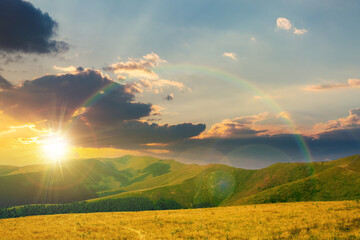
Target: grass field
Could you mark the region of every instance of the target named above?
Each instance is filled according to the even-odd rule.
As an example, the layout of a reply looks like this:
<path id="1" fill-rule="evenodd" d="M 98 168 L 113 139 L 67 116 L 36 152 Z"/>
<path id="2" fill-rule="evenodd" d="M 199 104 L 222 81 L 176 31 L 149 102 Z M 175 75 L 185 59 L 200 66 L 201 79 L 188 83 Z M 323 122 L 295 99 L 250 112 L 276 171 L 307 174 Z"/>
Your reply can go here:
<path id="1" fill-rule="evenodd" d="M 360 203 L 356 201 L 340 201 L 338 202 L 309 202 L 287 203 L 252 205 L 232 207 L 225 207 L 202 209 L 193 209 L 165 211 L 130 212 L 75 214 L 40 216 L 36 216 L 13 219 L 6 219 L 0 220 L 0 239 L 7 239 L 360 239 Z"/>

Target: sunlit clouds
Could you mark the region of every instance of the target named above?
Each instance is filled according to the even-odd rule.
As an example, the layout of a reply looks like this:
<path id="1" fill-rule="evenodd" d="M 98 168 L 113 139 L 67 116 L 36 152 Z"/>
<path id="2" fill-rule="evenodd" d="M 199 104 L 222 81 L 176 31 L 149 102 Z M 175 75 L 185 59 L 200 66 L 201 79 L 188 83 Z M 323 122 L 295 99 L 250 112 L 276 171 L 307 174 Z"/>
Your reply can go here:
<path id="1" fill-rule="evenodd" d="M 237 61 L 237 57 L 235 53 L 231 52 L 224 52 L 222 56 L 225 57 L 229 58 L 235 61 Z"/>
<path id="2" fill-rule="evenodd" d="M 83 71 L 85 70 L 81 67 L 67 66 L 69 67 L 59 67 L 55 65 L 52 67 L 56 70 L 63 72 L 74 73 L 79 71 Z"/>
<path id="3" fill-rule="evenodd" d="M 289 30 L 292 28 L 292 25 L 288 19 L 281 17 L 279 18 L 277 18 L 276 24 L 278 29 Z"/>
<path id="4" fill-rule="evenodd" d="M 168 62 L 165 60 L 160 58 L 156 53 L 150 53 L 145 55 L 139 59 L 128 58 L 128 61 L 123 61 L 112 64 L 104 68 L 104 70 L 115 73 L 119 81 L 126 81 L 128 86 L 133 92 L 138 93 L 143 92 L 144 89 L 150 90 L 156 94 L 162 92 L 165 87 L 171 87 L 175 88 L 179 90 L 185 90 L 190 91 L 190 88 L 185 87 L 183 83 L 177 81 L 165 79 L 162 79 L 154 70 L 162 64 Z"/>
<path id="5" fill-rule="evenodd" d="M 153 68 L 158 67 L 161 63 L 165 63 L 166 61 L 162 59 L 155 53 L 151 53 L 142 57 L 142 59 L 136 59 L 130 58 L 125 62 L 123 61 L 115 63 L 105 68 L 105 70 L 114 72 L 117 76 L 119 80 L 126 79 L 127 77 L 132 78 L 138 78 L 157 79 L 158 75 L 153 71 Z"/>
<path id="6" fill-rule="evenodd" d="M 313 91 L 320 91 L 336 89 L 347 88 L 359 88 L 360 86 L 360 79 L 356 79 L 354 78 L 352 79 L 347 79 L 349 80 L 345 83 L 341 83 L 333 82 L 315 85 L 311 85 L 304 88 L 303 88 L 304 90 Z"/>
<path id="7" fill-rule="evenodd" d="M 294 28 L 294 29 L 293 33 L 297 35 L 301 35 L 306 33 L 308 31 L 305 29 L 300 29 Z"/>
<path id="8" fill-rule="evenodd" d="M 265 112 L 256 115 L 244 116 L 231 119 L 225 119 L 219 123 L 210 126 L 212 127 L 198 137 L 201 138 L 236 138 L 253 137 L 257 136 L 266 135 L 287 134 L 296 133 L 296 130 L 292 129 L 286 121 L 290 118 L 290 114 L 286 112 L 282 112 L 278 114 Z"/>
<path id="9" fill-rule="evenodd" d="M 294 26 L 293 25 L 288 19 L 283 17 L 279 17 L 278 19 L 277 17 L 276 23 L 277 29 L 279 29 L 287 31 L 291 31 L 296 35 L 301 35 L 306 33 L 307 31 L 307 29 L 301 28 L 303 29 L 299 29 Z"/>
<path id="10" fill-rule="evenodd" d="M 319 133 L 328 132 L 339 130 L 360 128 L 360 108 L 354 108 L 349 111 L 349 115 L 346 117 L 341 118 L 334 120 L 329 120 L 328 122 L 324 123 L 319 123 L 315 125 L 313 129 L 315 133 Z"/>

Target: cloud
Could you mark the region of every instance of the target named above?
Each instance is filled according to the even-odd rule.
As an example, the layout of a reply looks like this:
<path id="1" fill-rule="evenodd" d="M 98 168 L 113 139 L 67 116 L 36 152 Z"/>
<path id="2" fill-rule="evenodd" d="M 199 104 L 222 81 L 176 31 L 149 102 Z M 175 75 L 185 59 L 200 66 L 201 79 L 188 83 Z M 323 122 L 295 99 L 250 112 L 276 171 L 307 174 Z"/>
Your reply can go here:
<path id="1" fill-rule="evenodd" d="M 186 88 L 184 84 L 180 82 L 171 80 L 163 79 L 155 79 L 151 80 L 147 79 L 140 79 L 139 82 L 137 82 L 142 89 L 146 88 L 147 89 L 152 90 L 156 93 L 159 93 L 164 91 L 162 90 L 166 87 L 173 87 L 177 89 L 182 90 L 186 89 L 187 91 L 191 92 L 191 90 L 190 88 Z"/>
<path id="2" fill-rule="evenodd" d="M 204 132 L 205 124 L 180 124 L 175 126 L 151 124 L 146 122 L 136 121 L 128 121 L 116 130 L 110 129 L 113 139 L 117 139 L 115 147 L 119 145 L 133 147 L 132 143 L 136 142 L 139 149 L 144 152 L 148 151 L 162 157 L 169 157 L 192 163 L 223 163 L 245 168 L 262 168 L 278 162 L 299 162 L 320 161 L 339 158 L 359 153 L 360 135 L 360 108 L 356 108 L 349 111 L 349 116 L 338 120 L 329 127 L 320 127 L 318 134 L 301 134 L 295 129 L 289 129 L 282 121 L 290 118 L 290 114 L 286 112 L 276 113 L 263 113 L 247 116 L 243 116 L 231 119 L 226 119 L 212 126 L 208 131 Z M 100 131 L 100 144 L 106 139 Z M 177 134 L 184 130 L 182 138 Z M 130 143 L 124 142 L 128 138 Z M 156 129 L 161 130 L 151 132 Z M 135 133 L 136 138 L 131 133 Z M 175 138 L 170 137 L 174 134 Z"/>
<path id="3" fill-rule="evenodd" d="M 292 24 L 291 23 L 287 18 L 280 17 L 278 18 L 277 19 L 276 24 L 278 29 L 289 30 L 292 28 Z"/>
<path id="4" fill-rule="evenodd" d="M 272 118 L 263 113 L 256 115 L 239 117 L 234 119 L 228 119 L 214 125 L 206 132 L 197 137 L 167 144 L 163 148 L 170 151 L 172 155 L 168 155 L 187 161 L 194 162 L 194 160 L 207 163 L 224 163 L 239 167 L 248 168 L 262 168 L 278 162 L 297 162 L 320 161 L 327 159 L 336 159 L 352 155 L 359 154 L 360 138 L 360 108 L 356 108 L 349 111 L 349 116 L 335 120 L 329 121 L 323 124 L 316 124 L 312 130 L 313 135 L 306 135 L 295 132 L 281 131 L 277 133 L 272 129 L 270 124 L 266 129 L 259 126 L 262 120 Z M 288 113 L 282 113 L 273 116 L 273 120 L 282 115 L 288 118 Z M 211 157 L 214 152 L 218 154 L 216 158 Z"/>
<path id="5" fill-rule="evenodd" d="M 174 99 L 174 94 L 172 93 L 164 97 L 164 100 L 171 101 Z"/>
<path id="6" fill-rule="evenodd" d="M 294 129 L 290 129 L 284 122 L 285 119 L 289 119 L 290 117 L 289 113 L 283 112 L 277 114 L 264 112 L 256 115 L 244 116 L 239 117 L 231 119 L 225 119 L 222 121 L 213 125 L 210 129 L 203 133 L 196 138 L 244 138 L 252 136 L 271 135 L 281 134 L 294 132 Z"/>
<path id="7" fill-rule="evenodd" d="M 89 131 L 89 127 L 79 122 L 74 128 L 74 136 L 77 136 L 76 142 L 81 146 L 92 147 L 107 147 L 131 149 L 141 149 L 152 148 L 152 146 L 146 144 L 157 143 L 168 143 L 176 141 L 179 141 L 199 135 L 203 130 L 204 132 L 206 126 L 203 124 L 184 123 L 173 125 L 166 124 L 162 125 L 154 123 L 149 123 L 145 121 L 140 121 L 132 120 L 130 121 L 123 121 L 115 125 L 107 126 L 105 125 L 100 128 L 96 126 L 92 127 L 92 131 Z"/>
<path id="8" fill-rule="evenodd" d="M 279 17 L 278 19 L 277 17 L 276 23 L 277 29 L 285 30 L 288 31 L 293 30 L 293 34 L 298 35 L 302 35 L 309 31 L 306 30 L 308 29 L 301 28 L 303 29 L 299 29 L 294 26 L 293 25 L 287 18 Z"/>
<path id="9" fill-rule="evenodd" d="M 17 52 L 42 54 L 47 53 L 56 53 L 68 50 L 69 47 L 67 43 L 60 41 L 52 40 L 56 32 L 58 25 L 47 13 L 43 13 L 40 9 L 37 9 L 29 2 L 21 0 L 0 0 L 0 51 L 11 53 Z"/>
<path id="10" fill-rule="evenodd" d="M 349 80 L 345 83 L 328 83 L 316 85 L 311 85 L 304 88 L 303 88 L 304 90 L 313 91 L 318 91 L 335 89 L 346 88 L 359 88 L 360 86 L 360 79 L 347 79 Z"/>
<path id="11" fill-rule="evenodd" d="M 315 124 L 313 128 L 314 132 L 318 135 L 321 133 L 334 131 L 339 130 L 347 130 L 355 128 L 360 128 L 360 108 L 354 108 L 356 109 L 351 109 L 348 116 L 343 118 L 340 118 L 336 120 L 331 120 L 325 123 L 321 123 Z"/>
<path id="12" fill-rule="evenodd" d="M 4 78 L 0 75 L 0 90 L 4 89 L 5 90 L 11 89 L 13 87 L 11 83 L 9 82 Z"/>
<path id="13" fill-rule="evenodd" d="M 267 112 L 262 114 L 255 115 L 249 116 L 239 117 L 232 119 L 225 119 L 222 121 L 213 125 L 213 126 L 198 138 L 232 138 L 245 137 L 250 135 L 254 136 L 265 131 L 254 130 L 254 126 L 257 122 L 262 120 L 266 118 Z"/>
<path id="14" fill-rule="evenodd" d="M 237 61 L 237 58 L 235 53 L 229 52 L 224 52 L 222 56 L 225 57 L 231 58 L 232 60 Z"/>
<path id="15" fill-rule="evenodd" d="M 4 52 L 0 50 L 0 59 L 1 59 L 3 64 L 6 65 L 10 63 L 20 62 L 24 62 L 24 57 L 22 55 L 18 54 L 9 54 Z"/>
<path id="16" fill-rule="evenodd" d="M 305 29 L 300 29 L 294 28 L 294 29 L 293 33 L 297 35 L 301 35 L 307 32 L 307 30 Z"/>
<path id="17" fill-rule="evenodd" d="M 322 161 L 325 159 L 336 159 L 356 154 L 359 154 L 360 128 L 356 128 L 349 130 L 339 130 L 322 133 L 316 138 L 293 134 L 283 134 L 273 135 L 251 136 L 239 138 L 209 138 L 201 139 L 195 138 L 187 139 L 183 141 L 170 143 L 165 149 L 170 150 L 173 157 L 181 159 L 184 155 L 185 160 L 193 162 L 198 161 L 203 161 L 206 163 L 223 163 L 244 168 L 262 168 L 278 162 L 297 162 Z M 219 153 L 220 157 L 214 159 L 209 155 L 209 151 L 198 151 L 203 148 L 212 150 Z M 191 158 L 186 157 L 186 152 L 192 152 Z M 304 142 L 298 142 L 301 138 Z M 308 147 L 304 149 L 304 143 Z M 310 159 L 306 156 L 310 153 Z"/>
<path id="18" fill-rule="evenodd" d="M 159 66 L 163 63 L 166 63 L 166 60 L 162 59 L 155 53 L 151 53 L 146 55 L 139 59 L 128 58 L 128 61 L 123 61 L 115 63 L 104 68 L 104 70 L 112 72 L 117 75 L 118 80 L 125 81 L 129 82 L 127 83 L 134 93 L 143 92 L 144 89 L 150 90 L 156 93 L 163 92 L 164 87 L 173 87 L 182 90 L 187 89 L 185 90 L 191 91 L 191 89 L 185 87 L 183 83 L 175 81 L 160 78 L 158 74 L 154 72 L 154 69 Z"/>
<path id="19" fill-rule="evenodd" d="M 340 118 L 336 120 L 330 120 L 325 123 L 317 123 L 310 129 L 302 129 L 302 131 L 294 128 L 287 122 L 292 119 L 289 112 L 271 113 L 265 112 L 254 115 L 237 117 L 232 119 L 225 119 L 211 126 L 211 128 L 194 138 L 201 139 L 210 139 L 214 138 L 229 139 L 247 138 L 251 137 L 270 136 L 289 134 L 299 134 L 311 138 L 318 138 L 319 135 L 333 131 L 342 130 L 348 130 L 356 128 L 360 128 L 360 108 L 354 108 L 349 111 L 349 115 L 343 118 Z"/>
<path id="20" fill-rule="evenodd" d="M 82 67 L 68 66 L 70 67 L 59 67 L 55 65 L 52 67 L 56 70 L 63 72 L 67 72 L 72 73 L 84 71 L 84 68 Z"/>
<path id="21" fill-rule="evenodd" d="M 102 96 L 98 96 L 99 100 L 95 102 L 83 115 L 90 119 L 95 123 L 110 120 L 116 121 L 135 119 L 150 115 L 151 109 L 151 104 L 134 103 L 134 95 L 128 92 L 125 85 L 121 85 L 114 82 L 99 71 L 87 69 L 86 71 L 69 74 L 49 75 L 30 81 L 25 81 L 22 85 L 15 88 L 10 91 L 4 91 L 0 93 L 0 107 L 5 113 L 27 119 L 31 121 L 36 121 L 46 119 L 50 121 L 58 121 L 61 115 L 65 120 L 70 118 L 76 110 L 82 106 L 88 98 L 110 85 L 112 90 Z"/>
<path id="22" fill-rule="evenodd" d="M 154 53 L 151 53 L 146 55 L 141 59 L 136 59 L 130 58 L 125 62 L 118 62 L 111 65 L 105 68 L 105 70 L 114 72 L 118 77 L 118 79 L 135 78 L 157 79 L 158 76 L 152 69 L 158 66 L 162 63 L 167 62 Z"/>
<path id="23" fill-rule="evenodd" d="M 55 131 L 59 125 L 62 131 L 69 132 L 76 144 L 85 147 L 109 147 L 113 146 L 118 147 L 135 148 L 140 144 L 146 143 L 175 141 L 198 135 L 206 128 L 204 124 L 181 123 L 175 125 L 148 123 L 143 118 L 159 114 L 155 105 L 135 101 L 135 95 L 130 91 L 128 84 L 118 84 L 97 70 L 83 69 L 84 70 L 70 73 L 44 76 L 30 81 L 26 81 L 21 85 L 0 91 L 0 109 L 5 114 L 28 123 L 34 123 L 38 129 L 53 127 Z"/>

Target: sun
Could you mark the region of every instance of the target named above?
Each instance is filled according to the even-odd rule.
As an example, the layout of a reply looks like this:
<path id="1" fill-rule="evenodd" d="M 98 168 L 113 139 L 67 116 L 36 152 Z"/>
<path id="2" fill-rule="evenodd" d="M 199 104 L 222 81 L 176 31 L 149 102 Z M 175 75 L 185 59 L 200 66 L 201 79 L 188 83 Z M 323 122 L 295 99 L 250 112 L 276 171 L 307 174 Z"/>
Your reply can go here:
<path id="1" fill-rule="evenodd" d="M 43 142 L 42 149 L 45 156 L 49 161 L 56 162 L 60 162 L 67 158 L 66 157 L 69 151 L 69 147 L 68 142 L 64 136 L 57 134 L 52 134 L 48 136 L 43 140 Z"/>

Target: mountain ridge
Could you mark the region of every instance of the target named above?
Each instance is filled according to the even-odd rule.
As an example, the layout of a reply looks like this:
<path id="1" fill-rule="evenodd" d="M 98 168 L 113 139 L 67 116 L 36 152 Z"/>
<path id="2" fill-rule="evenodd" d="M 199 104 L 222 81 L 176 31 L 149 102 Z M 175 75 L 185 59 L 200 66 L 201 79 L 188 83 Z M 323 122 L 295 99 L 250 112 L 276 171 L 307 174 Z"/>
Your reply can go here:
<path id="1" fill-rule="evenodd" d="M 0 207 L 29 204 L 50 203 L 61 203 L 77 201 L 97 201 L 107 199 L 135 197 L 144 197 L 156 202 L 161 198 L 173 200 L 187 208 L 203 206 L 224 206 L 273 202 L 332 200 L 347 200 L 360 199 L 360 155 L 356 155 L 331 161 L 307 163 L 277 163 L 258 170 L 250 170 L 219 164 L 198 165 L 181 163 L 171 159 L 163 159 L 125 155 L 125 156 L 117 158 L 84 159 L 65 162 L 59 165 L 32 165 L 20 167 L 16 166 L 0 166 Z"/>

